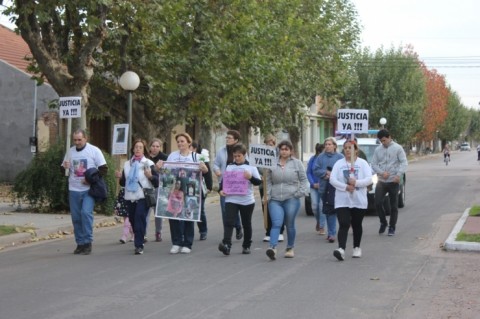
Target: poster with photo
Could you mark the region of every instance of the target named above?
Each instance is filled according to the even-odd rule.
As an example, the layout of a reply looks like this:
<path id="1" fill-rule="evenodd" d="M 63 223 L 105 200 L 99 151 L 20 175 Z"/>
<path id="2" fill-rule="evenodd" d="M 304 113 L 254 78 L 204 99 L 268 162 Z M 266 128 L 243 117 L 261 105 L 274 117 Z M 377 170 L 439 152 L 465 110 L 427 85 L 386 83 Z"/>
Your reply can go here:
<path id="1" fill-rule="evenodd" d="M 165 162 L 159 176 L 160 181 L 158 191 L 158 197 L 155 215 L 157 217 L 190 221 L 200 221 L 201 200 L 201 190 L 199 185 L 202 185 L 202 178 L 198 163 Z"/>

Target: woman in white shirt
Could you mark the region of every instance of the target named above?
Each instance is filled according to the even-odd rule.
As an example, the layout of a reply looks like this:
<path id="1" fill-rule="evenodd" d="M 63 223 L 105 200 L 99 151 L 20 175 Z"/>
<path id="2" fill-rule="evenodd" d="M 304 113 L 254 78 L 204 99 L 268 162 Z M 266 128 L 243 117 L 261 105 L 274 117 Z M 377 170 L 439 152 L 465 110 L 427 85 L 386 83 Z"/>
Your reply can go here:
<path id="1" fill-rule="evenodd" d="M 345 158 L 337 161 L 334 165 L 330 177 L 330 184 L 335 187 L 335 207 L 339 224 L 338 239 L 338 244 L 339 248 L 334 251 L 334 256 L 340 261 L 344 260 L 348 232 L 351 224 L 353 232 L 353 252 L 352 257 L 356 258 L 360 258 L 362 253 L 360 246 L 363 231 L 362 222 L 368 207 L 367 188 L 372 182 L 372 170 L 368 163 L 364 160 L 358 157 L 358 144 L 351 140 L 344 143 Z"/>
<path id="2" fill-rule="evenodd" d="M 171 254 L 175 254 L 182 253 L 187 254 L 191 252 L 194 238 L 194 221 L 179 220 L 170 218 L 169 223 L 172 243 L 172 247 L 170 251 Z M 189 149 L 192 142 L 192 139 L 188 133 L 179 133 L 174 137 L 177 143 L 178 151 L 174 151 L 168 156 L 167 161 L 168 162 L 199 163 L 199 169 L 204 174 L 208 172 L 208 168 L 205 164 L 197 159 L 196 152 L 195 154 Z M 164 161 L 160 160 L 155 164 L 156 168 L 160 170 L 163 166 Z"/>

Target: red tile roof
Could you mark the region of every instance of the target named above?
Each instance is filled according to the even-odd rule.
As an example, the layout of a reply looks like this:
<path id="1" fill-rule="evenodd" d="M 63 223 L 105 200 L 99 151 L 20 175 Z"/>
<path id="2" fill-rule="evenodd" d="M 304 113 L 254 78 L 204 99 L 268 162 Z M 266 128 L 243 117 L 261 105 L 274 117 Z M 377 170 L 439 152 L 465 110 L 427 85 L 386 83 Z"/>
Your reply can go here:
<path id="1" fill-rule="evenodd" d="M 21 70 L 27 72 L 27 67 L 30 63 L 23 58 L 27 56 L 32 57 L 31 52 L 27 44 L 20 35 L 18 35 L 12 30 L 0 24 L 0 59 Z"/>

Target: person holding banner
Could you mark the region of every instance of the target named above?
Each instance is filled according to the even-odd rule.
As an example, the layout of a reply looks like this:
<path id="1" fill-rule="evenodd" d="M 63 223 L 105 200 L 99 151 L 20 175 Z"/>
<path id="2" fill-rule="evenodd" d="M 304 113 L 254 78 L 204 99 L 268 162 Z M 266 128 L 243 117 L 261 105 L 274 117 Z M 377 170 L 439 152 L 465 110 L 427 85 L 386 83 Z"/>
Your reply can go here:
<path id="1" fill-rule="evenodd" d="M 272 228 L 270 234 L 270 244 L 265 254 L 272 260 L 276 259 L 278 239 L 281 225 L 285 221 L 287 232 L 287 245 L 284 257 L 289 258 L 294 258 L 294 247 L 296 234 L 295 223 L 295 219 L 298 213 L 300 206 L 300 198 L 308 195 L 309 189 L 305 168 L 302 162 L 292 156 L 293 146 L 291 142 L 284 140 L 278 144 L 279 156 L 277 166 L 269 170 L 267 174 L 267 196 L 270 214 L 272 221 Z"/>
<path id="2" fill-rule="evenodd" d="M 327 137 L 324 142 L 324 150 L 317 158 L 314 164 L 313 172 L 319 181 L 319 187 L 317 190 L 319 197 L 318 213 L 316 216 L 319 227 L 319 234 L 325 234 L 324 228 L 326 223 L 328 228 L 327 237 L 327 241 L 332 242 L 334 241 L 336 233 L 336 220 L 334 215 L 327 217 L 323 212 L 323 205 L 321 201 L 325 194 L 330 177 L 331 172 L 334 165 L 337 161 L 344 158 L 344 156 L 336 151 L 337 147 L 336 139 L 333 137 Z"/>
<path id="3" fill-rule="evenodd" d="M 77 246 L 73 253 L 87 255 L 92 252 L 93 232 L 93 223 L 94 219 L 93 212 L 95 201 L 93 197 L 89 195 L 90 185 L 86 182 L 83 171 L 81 175 L 74 171 L 79 168 L 77 163 L 84 163 L 86 169 L 97 168 L 102 176 L 107 175 L 108 167 L 106 161 L 101 150 L 97 147 L 87 142 L 87 135 L 84 129 L 78 129 L 73 132 L 73 138 L 74 146 L 68 149 L 62 164 L 63 168 L 69 171 L 68 185 L 69 191 L 69 202 L 71 215 L 75 238 Z"/>
<path id="4" fill-rule="evenodd" d="M 339 223 L 338 240 L 338 247 L 332 254 L 340 261 L 345 260 L 345 252 L 349 229 L 351 225 L 353 232 L 353 258 L 360 258 L 362 254 L 360 246 L 363 232 L 362 222 L 368 207 L 367 191 L 367 187 L 372 184 L 372 171 L 367 161 L 358 157 L 358 146 L 353 139 L 345 142 L 343 146 L 346 157 L 336 162 L 332 169 L 329 182 L 335 189 L 335 196 L 334 205 Z"/>
<path id="5" fill-rule="evenodd" d="M 265 179 L 262 184 L 259 185 L 259 190 L 262 203 L 262 211 L 266 216 L 267 221 L 265 226 L 266 230 L 265 236 L 263 240 L 265 242 L 270 242 L 270 232 L 272 227 L 272 223 L 270 214 L 268 208 L 268 203 L 264 206 L 264 189 L 263 185 L 266 181 Z M 276 147 L 276 138 L 273 134 L 268 134 L 264 139 L 264 143 L 269 146 Z M 278 242 L 284 242 L 284 234 L 285 224 L 283 223 L 280 230 L 279 238 Z M 266 169 L 264 168 L 259 171 L 261 176 L 263 176 Z"/>
<path id="6" fill-rule="evenodd" d="M 124 197 L 128 212 L 130 222 L 134 231 L 134 238 L 135 254 L 139 255 L 143 254 L 144 250 L 145 235 L 147 219 L 149 208 L 146 203 L 143 188 L 157 188 L 159 185 L 159 179 L 157 171 L 154 168 L 154 163 L 145 156 L 147 153 L 147 144 L 145 140 L 141 139 L 137 139 L 133 142 L 131 151 L 133 155 L 130 160 L 126 161 L 122 172 L 116 172 L 116 176 L 120 178 L 119 184 L 125 187 L 125 193 Z"/>
<path id="7" fill-rule="evenodd" d="M 224 173 L 219 192 L 222 197 L 225 197 L 225 206 L 226 216 L 224 227 L 224 238 L 217 248 L 225 255 L 230 255 L 232 244 L 233 229 L 235 226 L 235 219 L 240 213 L 244 234 L 242 248 L 243 246 L 242 254 L 250 254 L 250 248 L 252 240 L 252 228 L 251 221 L 255 203 L 253 185 L 260 185 L 262 181 L 257 168 L 250 165 L 246 159 L 247 150 L 245 146 L 241 144 L 235 144 L 232 149 L 234 159 L 234 163 L 227 165 L 226 169 Z"/>
<path id="8" fill-rule="evenodd" d="M 149 147 L 149 158 L 156 164 L 160 160 L 167 160 L 168 156 L 162 152 L 162 142 L 159 138 L 155 138 L 151 140 Z M 162 241 L 161 233 L 163 224 L 163 218 L 155 218 L 155 240 L 158 242 Z M 147 215 L 147 229 L 144 235 L 148 235 L 147 234 L 149 219 L 150 211 L 154 211 L 154 207 L 149 210 L 149 212 Z"/>
<path id="9" fill-rule="evenodd" d="M 170 254 L 179 254 L 177 253 L 187 254 L 191 252 L 194 238 L 194 221 L 189 221 L 174 219 L 169 219 L 172 246 L 170 250 Z M 188 133 L 179 133 L 175 135 L 178 150 L 171 153 L 167 158 L 167 162 L 198 163 L 200 171 L 204 174 L 208 173 L 208 169 L 204 162 L 198 160 L 197 155 L 189 149 L 192 142 L 192 139 Z M 163 167 L 164 161 L 160 160 L 156 163 L 156 167 L 159 171 Z"/>
<path id="10" fill-rule="evenodd" d="M 233 146 L 240 142 L 241 136 L 240 132 L 233 130 L 228 130 L 226 136 L 226 145 L 218 150 L 216 156 L 213 167 L 213 170 L 218 179 L 218 182 L 221 183 L 223 174 L 228 164 L 233 163 L 233 155 L 232 150 Z M 236 239 L 239 240 L 243 237 L 242 229 L 239 216 L 237 216 L 235 221 L 236 235 Z M 222 220 L 225 227 L 225 197 L 221 196 L 220 199 L 220 203 L 222 216 Z"/>

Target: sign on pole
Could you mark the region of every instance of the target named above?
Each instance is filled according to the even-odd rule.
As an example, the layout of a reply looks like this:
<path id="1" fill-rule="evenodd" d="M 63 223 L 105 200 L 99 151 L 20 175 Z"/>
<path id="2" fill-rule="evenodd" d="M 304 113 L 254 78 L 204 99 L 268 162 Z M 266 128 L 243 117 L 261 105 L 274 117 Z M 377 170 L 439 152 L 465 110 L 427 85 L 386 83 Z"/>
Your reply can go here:
<path id="1" fill-rule="evenodd" d="M 115 124 L 114 127 L 113 137 L 112 150 L 112 155 L 123 155 L 128 153 L 127 146 L 128 148 L 128 131 L 129 129 L 128 124 Z"/>
<path id="2" fill-rule="evenodd" d="M 60 118 L 77 118 L 81 117 L 81 97 L 77 97 L 73 96 L 75 97 L 60 97 L 59 100 L 59 104 Z"/>
<path id="3" fill-rule="evenodd" d="M 259 144 L 250 145 L 249 160 L 250 164 L 257 167 L 269 168 L 273 168 L 277 166 L 277 161 L 276 148 L 272 146 L 263 145 Z"/>
<path id="4" fill-rule="evenodd" d="M 67 118 L 67 128 L 66 147 L 67 155 L 69 151 L 71 138 L 72 118 L 77 118 L 81 117 L 81 97 L 72 97 L 59 97 L 59 112 L 60 118 Z M 65 171 L 65 176 L 69 176 L 69 171 L 67 168 Z"/>
<path id="5" fill-rule="evenodd" d="M 368 110 L 358 109 L 339 109 L 337 112 L 337 118 L 338 130 L 345 131 L 352 133 L 368 133 L 368 118 L 369 114 Z"/>

